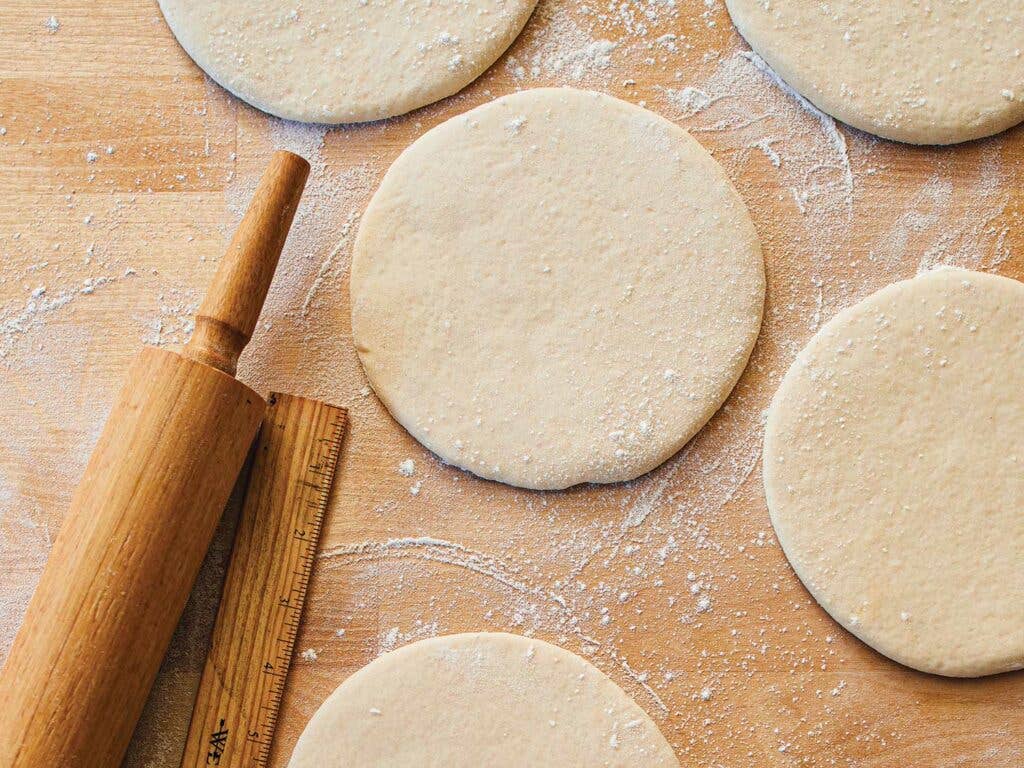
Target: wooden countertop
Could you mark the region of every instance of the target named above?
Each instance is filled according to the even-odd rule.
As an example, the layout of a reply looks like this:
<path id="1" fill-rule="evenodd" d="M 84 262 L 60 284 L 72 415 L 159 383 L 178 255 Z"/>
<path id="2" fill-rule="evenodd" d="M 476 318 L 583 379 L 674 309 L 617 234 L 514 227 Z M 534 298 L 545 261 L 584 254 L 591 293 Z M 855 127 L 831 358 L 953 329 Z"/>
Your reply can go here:
<path id="1" fill-rule="evenodd" d="M 873 653 L 830 620 L 797 582 L 771 532 L 760 483 L 761 414 L 796 352 L 823 321 L 869 292 L 930 265 L 948 263 L 1024 278 L 1024 129 L 951 149 L 914 148 L 875 139 L 808 112 L 758 69 L 720 2 L 631 0 L 590 11 L 582 0 L 544 0 L 511 52 L 458 96 L 396 120 L 331 130 L 283 123 L 249 108 L 210 83 L 177 46 L 153 1 L 0 0 L 0 513 L 0 659 L 5 655 L 71 493 L 128 363 L 143 341 L 173 346 L 188 337 L 188 321 L 267 156 L 276 145 L 296 150 L 313 160 L 311 184 L 242 376 L 253 385 L 322 398 L 351 409 L 352 424 L 299 648 L 273 764 L 282 767 L 309 715 L 344 678 L 384 650 L 429 635 L 484 629 L 531 633 L 589 657 L 628 691 L 658 721 L 685 766 L 1017 766 L 1024 763 L 1024 674 L 958 682 L 911 672 Z M 393 421 L 369 393 L 350 345 L 346 280 L 351 235 L 379 177 L 401 149 L 435 123 L 513 89 L 553 84 L 599 89 L 654 109 L 688 128 L 725 166 L 750 208 L 763 241 L 770 291 L 764 327 L 749 368 L 725 407 L 685 450 L 658 471 L 627 485 L 539 494 L 502 487 L 440 465 Z M 217 584 L 222 535 L 183 622 L 128 765 L 176 766 Z M 417 467 L 411 479 L 396 470 L 409 457 Z"/>

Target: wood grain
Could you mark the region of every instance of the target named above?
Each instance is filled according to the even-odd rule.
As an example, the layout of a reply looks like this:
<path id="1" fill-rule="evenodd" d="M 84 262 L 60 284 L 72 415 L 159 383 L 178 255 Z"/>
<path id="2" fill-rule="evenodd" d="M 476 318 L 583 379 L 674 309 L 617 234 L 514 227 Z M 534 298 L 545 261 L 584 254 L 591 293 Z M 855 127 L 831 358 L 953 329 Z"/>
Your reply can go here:
<path id="1" fill-rule="evenodd" d="M 267 765 L 281 702 L 316 555 L 320 535 L 346 425 L 346 411 L 317 401 L 276 393 L 268 399 L 268 409 L 255 449 L 255 455 L 220 607 L 189 730 L 182 768 L 199 768 L 212 764 L 227 768 L 249 768 Z"/>
<path id="2" fill-rule="evenodd" d="M 839 125 L 852 182 L 847 204 L 844 159 L 821 122 L 738 59 L 746 49 L 721 5 L 677 0 L 677 14 L 652 21 L 643 13 L 655 4 L 626 2 L 613 11 L 574 0 L 542 0 L 520 40 L 480 80 L 453 98 L 395 120 L 307 135 L 257 112 L 212 86 L 178 47 L 149 0 L 56 0 L 44 7 L 29 0 L 0 0 L 0 122 L 8 131 L 0 142 L 0 318 L 21 310 L 34 286 L 75 287 L 100 273 L 117 279 L 47 315 L 44 323 L 6 338 L 0 409 L 0 627 L 0 656 L 18 621 L 96 434 L 138 342 L 159 319 L 166 344 L 181 339 L 176 310 L 198 301 L 237 218 L 236 199 L 258 176 L 271 152 L 297 134 L 316 148 L 310 185 L 261 323 L 238 369 L 258 391 L 289 391 L 345 405 L 352 418 L 340 485 L 329 514 L 299 649 L 316 648 L 318 659 L 293 668 L 272 765 L 282 767 L 310 714 L 339 683 L 390 645 L 435 633 L 484 630 L 527 631 L 589 656 L 654 716 L 686 766 L 946 766 L 1013 768 L 1024 763 L 1024 680 L 1020 674 L 957 682 L 910 672 L 870 651 L 835 625 L 802 589 L 773 538 L 760 484 L 760 417 L 786 368 L 819 324 L 861 297 L 930 263 L 948 261 L 1024 279 L 1024 129 L 945 150 L 882 142 Z M 769 293 L 763 330 L 747 371 L 726 406 L 679 456 L 647 477 L 623 486 L 534 495 L 487 483 L 438 464 L 368 395 L 350 341 L 343 224 L 361 211 L 388 164 L 411 141 L 442 120 L 516 88 L 559 84 L 593 88 L 650 107 L 690 130 L 726 169 L 750 208 L 764 246 Z M 130 765 L 175 767 L 191 707 L 160 701 Z M 169 659 L 164 690 L 195 691 L 198 617 L 178 629 L 184 644 Z M 596 39 L 615 43 L 608 67 L 576 78 L 549 62 Z M 698 115 L 680 110 L 672 94 L 692 85 L 715 100 Z M 422 536 L 457 544 L 463 550 L 386 544 Z M 712 605 L 698 615 L 690 572 Z M 410 457 L 417 463 L 414 478 L 399 476 L 396 465 Z M 63 25 L 53 36 L 41 24 L 52 13 Z M 764 141 L 779 155 L 779 166 L 755 143 Z M 101 152 L 94 165 L 83 160 L 90 148 Z M 676 52 L 656 41 L 671 33 Z"/>
<path id="3" fill-rule="evenodd" d="M 309 172 L 309 163 L 291 152 L 279 151 L 274 153 L 258 187 L 258 191 L 236 231 L 197 313 L 194 332 L 183 350 L 183 355 L 234 376 L 238 359 L 250 339 L 255 328 L 300 200 Z"/>
<path id="4" fill-rule="evenodd" d="M 275 153 L 197 317 L 199 325 L 182 354 L 146 347 L 132 368 L 78 487 L 0 677 L 5 696 L 0 706 L 0 763 L 14 768 L 40 768 L 45 765 L 108 766 L 122 761 L 229 495 L 247 455 L 266 405 L 259 395 L 233 377 L 236 362 L 254 329 L 309 170 L 306 161 L 286 152 Z"/>
<path id="5" fill-rule="evenodd" d="M 137 359 L 76 491 L 46 567 L 0 677 L 0 764 L 14 768 L 41 768 L 48 765 L 109 766 L 121 761 L 215 528 L 265 409 L 264 400 L 232 377 L 167 351 L 148 348 Z"/>

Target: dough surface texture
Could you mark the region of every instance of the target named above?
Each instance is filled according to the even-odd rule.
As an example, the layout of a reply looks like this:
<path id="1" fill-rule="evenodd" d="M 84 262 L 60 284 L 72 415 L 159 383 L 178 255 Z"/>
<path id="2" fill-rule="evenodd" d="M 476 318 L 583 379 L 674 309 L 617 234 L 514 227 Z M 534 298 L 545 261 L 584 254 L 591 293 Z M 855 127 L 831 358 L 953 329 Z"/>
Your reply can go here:
<path id="1" fill-rule="evenodd" d="M 749 44 L 791 86 L 825 112 L 856 128 L 890 139 L 917 144 L 950 144 L 995 134 L 1024 120 L 1024 6 L 1020 0 L 836 0 L 725 0 L 733 21 Z"/>
<path id="2" fill-rule="evenodd" d="M 648 472 L 680 449 L 720 407 L 744 369 L 760 325 L 764 293 L 763 265 L 758 239 L 746 208 L 719 165 L 686 132 L 656 114 L 608 96 L 571 89 L 535 89 L 503 97 L 443 123 L 420 138 L 393 163 L 368 207 L 355 243 L 351 275 L 353 337 L 371 385 L 397 421 L 444 460 L 484 477 L 532 489 L 560 489 L 583 482 L 621 482 Z"/>
<path id="3" fill-rule="evenodd" d="M 158 0 L 164 16 L 183 48 L 215 81 L 251 105 L 278 117 L 307 122 L 334 124 L 369 121 L 402 114 L 455 93 L 483 73 L 508 48 L 527 21 L 538 0 L 305 0 L 299 4 L 270 0 Z"/>
<path id="4" fill-rule="evenodd" d="M 788 559 L 813 596 L 844 627 L 881 653 L 916 670 L 950 676 L 980 676 L 1024 667 L 1024 283 L 997 276 L 946 267 L 887 287 L 838 314 L 813 337 L 786 375 L 769 409 L 764 446 L 764 482 L 772 522 Z"/>
<path id="5" fill-rule="evenodd" d="M 655 724 L 630 697 L 591 663 L 546 642 L 508 634 L 482 633 L 454 635 L 423 640 L 384 655 L 347 679 L 313 715 L 293 752 L 289 768 L 597 768 L 678 768 L 679 762 Z"/>

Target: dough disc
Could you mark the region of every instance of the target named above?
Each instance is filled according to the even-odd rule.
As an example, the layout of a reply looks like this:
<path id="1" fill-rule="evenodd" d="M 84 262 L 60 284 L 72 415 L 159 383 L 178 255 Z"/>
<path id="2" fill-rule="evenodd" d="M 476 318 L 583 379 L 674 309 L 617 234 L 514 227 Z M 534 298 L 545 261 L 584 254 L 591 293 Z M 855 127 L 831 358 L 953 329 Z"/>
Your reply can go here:
<path id="1" fill-rule="evenodd" d="M 314 714 L 294 749 L 289 768 L 520 768 L 678 768 L 679 762 L 655 724 L 633 700 L 598 669 L 576 655 L 542 641 L 507 634 L 485 633 L 455 635 L 420 641 L 380 657 L 345 681 Z"/>
<path id="2" fill-rule="evenodd" d="M 681 448 L 721 405 L 743 370 L 760 325 L 765 283 L 760 247 L 746 208 L 720 167 L 685 131 L 651 112 L 604 95 L 570 89 L 536 89 L 504 97 L 437 126 L 409 147 L 387 172 L 362 221 L 354 250 L 351 283 L 354 340 L 373 388 L 398 421 L 445 460 L 487 478 L 535 489 L 559 489 L 580 483 L 625 481 L 651 470 Z"/>
<path id="3" fill-rule="evenodd" d="M 275 0 L 158 0 L 165 18 L 183 48 L 214 80 L 245 101 L 276 116 L 300 121 L 332 124 L 368 121 L 401 114 L 453 94 L 466 86 L 499 58 L 523 27 L 538 0 L 368 0 L 364 1 L 308 0 L 298 3 Z"/>
<path id="4" fill-rule="evenodd" d="M 918 670 L 952 676 L 979 676 L 1024 666 L 1024 382 L 1024 286 L 1016 280 L 957 269 L 941 269 L 885 288 L 839 314 L 813 337 L 786 375 L 770 407 L 765 438 L 764 477 L 770 516 L 788 560 L 815 598 L 838 622 L 884 655 Z"/>
<path id="5" fill-rule="evenodd" d="M 891 139 L 918 144 L 950 144 L 998 133 L 1024 120 L 1024 4 L 1018 0 L 833 0 L 827 3 L 815 0 L 725 0 L 733 21 L 747 41 L 785 81 L 824 111 L 857 128 Z"/>

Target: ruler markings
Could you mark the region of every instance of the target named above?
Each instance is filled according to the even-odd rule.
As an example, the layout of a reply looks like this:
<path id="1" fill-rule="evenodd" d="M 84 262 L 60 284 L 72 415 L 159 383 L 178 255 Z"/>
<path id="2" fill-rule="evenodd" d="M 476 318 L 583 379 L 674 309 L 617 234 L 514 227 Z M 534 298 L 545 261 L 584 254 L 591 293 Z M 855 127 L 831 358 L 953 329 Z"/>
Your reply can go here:
<path id="1" fill-rule="evenodd" d="M 195 705 L 182 767 L 266 768 L 282 702 L 328 501 L 347 423 L 345 411 L 308 399 L 272 394 L 267 418 L 261 433 L 213 639 Z"/>

